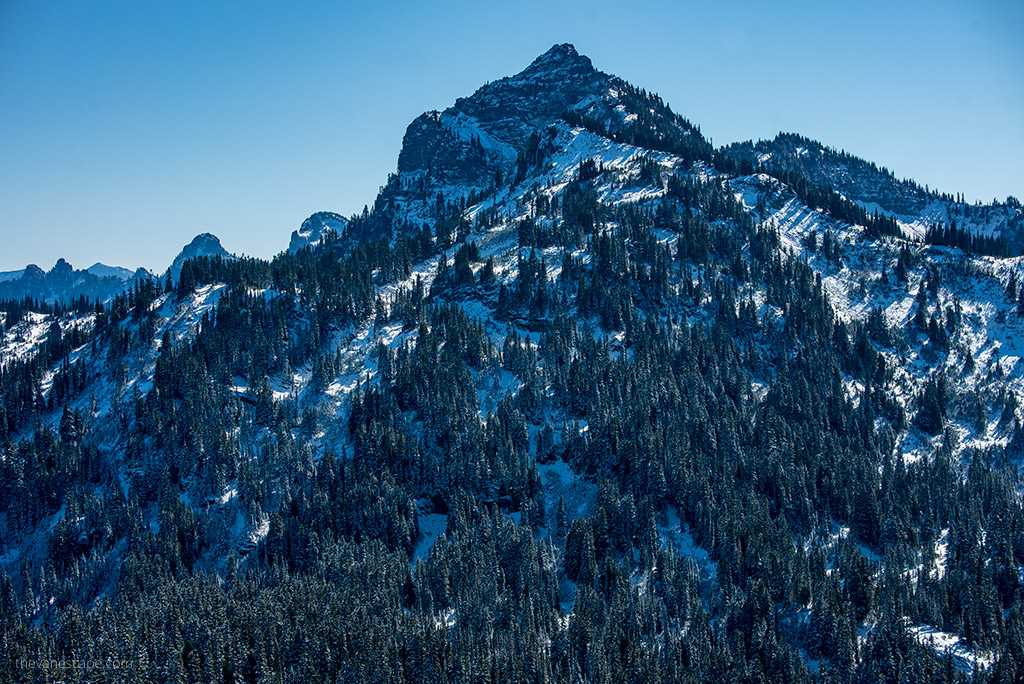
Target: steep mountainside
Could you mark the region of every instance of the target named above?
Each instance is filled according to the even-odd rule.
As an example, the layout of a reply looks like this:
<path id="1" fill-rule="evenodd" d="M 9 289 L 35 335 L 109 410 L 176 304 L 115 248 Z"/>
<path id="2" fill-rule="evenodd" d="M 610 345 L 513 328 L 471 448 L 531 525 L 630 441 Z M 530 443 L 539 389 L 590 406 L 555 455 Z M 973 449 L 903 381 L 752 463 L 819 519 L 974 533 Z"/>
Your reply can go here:
<path id="1" fill-rule="evenodd" d="M 85 678 L 73 664 L 46 673 L 32 663 L 110 659 L 139 680 L 174 681 L 1014 681 L 1024 668 L 1024 429 L 1024 270 L 1021 257 L 994 256 L 1020 216 L 1012 203 L 982 209 L 1006 221 L 959 225 L 989 231 L 960 250 L 921 230 L 934 203 L 957 206 L 869 164 L 792 136 L 714 151 L 697 129 L 657 98 L 597 69 L 570 45 L 557 45 L 526 68 L 409 125 L 398 166 L 369 212 L 347 219 L 325 212 L 311 215 L 274 260 L 230 259 L 212 236 L 199 236 L 175 263 L 170 281 L 145 279 L 104 306 L 0 312 L 0 679 Z"/>

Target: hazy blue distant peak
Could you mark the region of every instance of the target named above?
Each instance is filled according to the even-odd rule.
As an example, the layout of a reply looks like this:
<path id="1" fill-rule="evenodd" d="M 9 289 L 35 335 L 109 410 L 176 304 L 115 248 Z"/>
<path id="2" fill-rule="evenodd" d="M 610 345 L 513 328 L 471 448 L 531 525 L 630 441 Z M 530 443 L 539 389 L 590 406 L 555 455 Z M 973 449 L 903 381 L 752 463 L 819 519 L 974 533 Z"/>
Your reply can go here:
<path id="1" fill-rule="evenodd" d="M 60 257 L 50 270 L 46 271 L 36 264 L 30 264 L 20 271 L 13 271 L 0 274 L 0 300 L 20 300 L 28 297 L 39 301 L 68 303 L 80 297 L 98 301 L 106 301 L 122 291 L 135 279 L 153 277 L 144 268 L 134 272 L 128 269 L 108 266 L 98 263 L 86 270 L 77 270 L 66 260 Z"/>
<path id="2" fill-rule="evenodd" d="M 135 272 L 130 269 L 118 266 L 111 266 L 98 262 L 86 269 L 86 271 L 98 277 L 114 277 L 124 281 L 132 278 Z"/>
<path id="3" fill-rule="evenodd" d="M 41 280 L 45 278 L 46 272 L 36 264 L 29 264 L 22 272 L 21 280 Z"/>
<path id="4" fill-rule="evenodd" d="M 137 272 L 130 269 L 118 266 L 111 266 L 97 262 L 84 271 L 100 278 L 112 277 L 124 281 L 131 279 Z M 6 282 L 18 280 L 27 275 L 43 276 L 47 273 L 37 265 L 33 264 L 26 268 L 12 271 L 0 272 L 0 282 Z M 59 270 L 61 263 L 68 264 L 64 259 L 60 259 L 53 268 Z M 31 268 L 33 274 L 28 274 Z"/>
<path id="5" fill-rule="evenodd" d="M 0 282 L 4 282 L 18 279 L 22 277 L 26 269 L 20 269 L 20 270 L 0 272 Z"/>

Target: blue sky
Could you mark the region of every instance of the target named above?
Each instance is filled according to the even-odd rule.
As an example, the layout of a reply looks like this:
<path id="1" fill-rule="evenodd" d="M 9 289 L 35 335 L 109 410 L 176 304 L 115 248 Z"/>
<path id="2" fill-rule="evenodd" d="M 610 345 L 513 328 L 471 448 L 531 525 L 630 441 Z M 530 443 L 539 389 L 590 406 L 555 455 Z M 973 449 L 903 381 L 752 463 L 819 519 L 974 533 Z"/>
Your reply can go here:
<path id="1" fill-rule="evenodd" d="M 230 251 L 268 258 L 286 247 L 290 232 L 315 210 L 352 214 L 370 203 L 395 166 L 405 126 L 422 111 L 444 108 L 488 81 L 516 73 L 554 43 L 571 42 L 598 67 L 659 94 L 718 144 L 794 131 L 866 158 L 930 187 L 986 201 L 1024 193 L 1024 4 L 1013 0 L 827 3 L 549 2 L 490 3 L 192 2 L 0 0 L 0 271 L 35 263 L 49 269 L 59 256 L 82 268 L 97 262 L 162 271 L 194 234 L 213 231 Z"/>

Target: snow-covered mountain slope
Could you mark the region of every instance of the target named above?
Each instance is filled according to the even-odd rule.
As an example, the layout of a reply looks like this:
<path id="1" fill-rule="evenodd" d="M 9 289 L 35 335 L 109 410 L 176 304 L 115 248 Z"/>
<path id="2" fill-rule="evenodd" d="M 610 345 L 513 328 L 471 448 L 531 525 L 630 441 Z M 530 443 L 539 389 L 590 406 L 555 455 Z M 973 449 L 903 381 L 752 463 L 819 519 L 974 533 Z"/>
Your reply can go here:
<path id="1" fill-rule="evenodd" d="M 921 393 L 937 372 L 958 379 L 957 393 L 979 393 L 987 420 L 977 419 L 975 406 L 958 406 L 947 426 L 958 433 L 956 453 L 991 445 L 1007 446 L 1015 436 L 1014 421 L 1024 420 L 1024 367 L 1019 363 L 1024 334 L 1017 301 L 1005 301 L 1009 282 L 1024 282 L 1020 260 L 968 256 L 956 250 L 866 238 L 862 227 L 845 224 L 809 207 L 782 182 L 766 174 L 727 178 L 711 166 L 676 154 L 623 143 L 614 133 L 640 118 L 622 102 L 631 86 L 596 69 L 570 46 L 558 44 L 518 75 L 491 83 L 441 113 L 425 113 L 408 127 L 397 174 L 378 197 L 376 213 L 395 226 L 428 223 L 439 213 L 429 199 L 437 195 L 479 200 L 456 211 L 471 228 L 460 241 L 479 245 L 479 262 L 492 261 L 497 284 L 515 285 L 525 250 L 518 235 L 522 223 L 529 220 L 540 234 L 566 227 L 565 208 L 581 185 L 593 190 L 596 206 L 604 209 L 590 230 L 618 229 L 614 209 L 655 213 L 662 207 L 674 181 L 725 188 L 752 219 L 778 230 L 781 258 L 803 260 L 818 274 L 837 319 L 869 328 L 877 311 L 888 330 L 912 329 L 918 308 L 945 323 L 948 309 L 955 308 L 956 322 L 947 332 L 949 351 L 938 351 L 926 328 L 893 342 L 887 335 L 875 346 L 896 372 L 889 388 L 907 419 L 906 432 L 898 436 L 903 455 L 912 461 L 926 456 L 935 439 L 914 428 Z M 769 149 L 752 148 L 760 164 L 778 157 L 818 160 L 806 167 L 816 182 L 833 184 L 865 202 L 872 198 L 909 213 L 922 208 L 927 195 L 860 160 L 837 154 L 802 139 L 780 136 Z M 312 381 L 309 370 L 271 380 L 337 420 L 344 419 L 345 395 L 377 375 L 374 344 L 415 344 L 415 337 L 370 324 L 335 333 L 330 351 L 344 357 L 346 370 L 320 394 L 303 390 Z M 148 360 L 125 387 L 150 388 L 161 336 L 172 329 L 178 338 L 195 328 L 203 314 L 215 310 L 217 283 L 172 306 L 166 296 L 155 304 L 156 325 Z M 310 216 L 294 234 L 288 252 L 319 247 L 326 234 L 344 235 L 350 222 L 337 214 L 322 212 Z M 36 350 L 51 319 L 37 315 L 9 331 L 1 355 L 7 361 L 22 358 Z M 430 292 L 440 260 L 434 256 L 414 265 L 406 279 L 377 287 L 375 297 L 388 312 L 394 299 L 415 285 Z M 479 298 L 449 297 L 442 288 L 435 297 L 451 300 L 494 330 L 497 344 L 517 327 L 496 319 L 494 295 Z M 203 256 L 231 257 L 214 235 L 202 234 L 185 247 L 171 265 L 176 280 L 185 260 Z M 547 278 L 554 283 L 562 274 L 566 245 L 525 246 L 547 262 Z M 785 318 L 768 305 L 765 284 L 753 282 L 740 291 L 759 306 L 758 316 Z M 666 301 L 666 312 L 683 311 L 694 324 L 714 316 L 699 300 L 680 309 Z M 679 231 L 664 227 L 653 232 L 656 242 L 677 253 L 683 239 Z M 700 139 L 700 133 L 683 120 L 650 107 L 680 133 Z M 561 116 L 571 110 L 605 126 L 604 136 L 591 126 L 574 126 Z M 585 265 L 596 256 L 583 245 L 568 253 Z M 918 293 L 935 280 L 941 282 L 922 306 Z M 912 264 L 897 276 L 900 253 L 906 251 Z M 742 160 L 751 151 L 739 145 L 725 152 Z M 456 257 L 457 244 L 441 252 L 447 262 Z M 863 387 L 851 381 L 848 390 L 855 399 Z M 539 324 L 523 320 L 522 335 Z M 657 104 L 649 95 L 635 93 L 637 100 Z M 1007 421 L 1003 405 L 1015 406 Z M 493 176 L 506 175 L 499 188 Z M 244 395 L 250 384 L 237 384 Z M 557 212 L 538 207 L 562 207 Z"/>
<path id="2" fill-rule="evenodd" d="M 566 44 L 554 46 L 517 75 L 489 83 L 443 112 L 426 112 L 411 123 L 406 132 L 396 174 L 392 176 L 375 203 L 375 210 L 393 223 L 409 222 L 417 226 L 434 222 L 439 216 L 438 196 L 444 202 L 465 202 L 505 184 L 506 179 L 523 180 L 534 173 L 538 160 L 559 148 L 550 139 L 557 132 L 548 128 L 566 119 L 599 131 L 620 141 L 649 140 L 668 146 L 692 148 L 692 153 L 710 158 L 710 147 L 695 127 L 669 110 L 660 99 L 594 68 L 589 58 L 579 55 L 573 46 Z"/>
<path id="3" fill-rule="evenodd" d="M 904 334 L 875 337 L 877 351 L 897 373 L 890 390 L 913 424 L 926 383 L 938 373 L 956 384 L 957 410 L 945 427 L 958 435 L 957 451 L 983 450 L 993 446 L 1005 447 L 1019 436 L 1015 427 L 1024 417 L 1016 408 L 1024 398 L 1024 366 L 1020 364 L 1024 346 L 1024 305 L 1009 293 L 1024 277 L 1024 258 L 998 258 L 967 255 L 957 249 L 909 244 L 902 240 L 868 240 L 862 227 L 843 224 L 807 207 L 791 190 L 773 178 L 762 174 L 731 179 L 729 184 L 745 207 L 778 229 L 785 250 L 806 260 L 819 276 L 837 317 L 870 328 L 881 325 Z M 931 453 L 935 443 L 909 431 L 900 447 L 905 458 L 919 459 Z M 1011 396 L 1012 413 L 1006 414 L 1002 400 L 977 408 L 978 397 Z M 928 321 L 935 319 L 939 324 L 932 329 Z"/>
<path id="4" fill-rule="evenodd" d="M 712 679 L 729 670 L 756 680 L 994 678 L 1014 665 L 1024 582 L 1019 474 L 1024 451 L 1024 263 L 923 243 L 913 229 L 884 235 L 814 208 L 787 181 L 812 180 L 859 203 L 924 221 L 916 186 L 887 181 L 885 172 L 826 150 L 810 166 L 774 171 L 767 158 L 742 166 L 742 148 L 714 153 L 696 129 L 656 98 L 594 68 L 569 45 L 557 45 L 522 72 L 417 119 L 371 213 L 351 218 L 315 213 L 292 235 L 292 245 L 272 262 L 232 260 L 213 235 L 198 236 L 175 261 L 170 288 L 149 279 L 101 312 L 4 312 L 0 337 L 0 605 L 17 604 L 19 635 L 72 623 L 77 611 L 129 605 L 153 625 L 183 622 L 212 671 L 256 679 L 255 664 L 296 674 L 299 661 L 318 677 L 356 679 L 363 656 L 396 679 L 422 679 L 432 660 L 420 655 L 430 639 L 454 667 L 529 680 L 516 656 L 525 652 L 548 681 Z M 174 641 L 146 644 L 158 680 L 176 667 L 202 667 Z M 251 609 L 277 618 L 245 621 L 256 636 L 235 649 L 208 646 L 236 636 L 220 626 L 219 636 L 198 635 Z M 344 634 L 325 651 L 347 661 L 315 663 L 304 647 L 324 634 Z M 220 622 L 196 618 L 195 605 L 228 605 Z M 295 586 L 300 597 L 289 610 L 276 605 Z"/>

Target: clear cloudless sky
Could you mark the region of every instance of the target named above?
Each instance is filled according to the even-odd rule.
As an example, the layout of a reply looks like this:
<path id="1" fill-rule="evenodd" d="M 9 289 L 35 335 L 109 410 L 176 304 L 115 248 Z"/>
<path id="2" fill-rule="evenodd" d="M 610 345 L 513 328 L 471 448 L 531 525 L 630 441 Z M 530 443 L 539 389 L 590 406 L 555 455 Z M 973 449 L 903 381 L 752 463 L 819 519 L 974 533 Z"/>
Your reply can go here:
<path id="1" fill-rule="evenodd" d="M 422 111 L 445 108 L 486 82 L 517 73 L 554 43 L 571 42 L 599 68 L 657 93 L 719 145 L 793 131 L 866 158 L 930 187 L 984 201 L 1024 193 L 1024 4 L 1018 0 L 966 0 L 830 2 L 534 1 L 506 2 L 320 2 L 77 0 L 0 0 L 0 271 L 36 263 L 48 270 L 60 256 L 82 269 L 96 262 L 162 271 L 194 234 L 212 231 L 229 251 L 267 258 L 286 248 L 290 232 L 314 211 L 330 210 L 349 215 L 369 205 L 395 165 L 406 125 Z"/>

